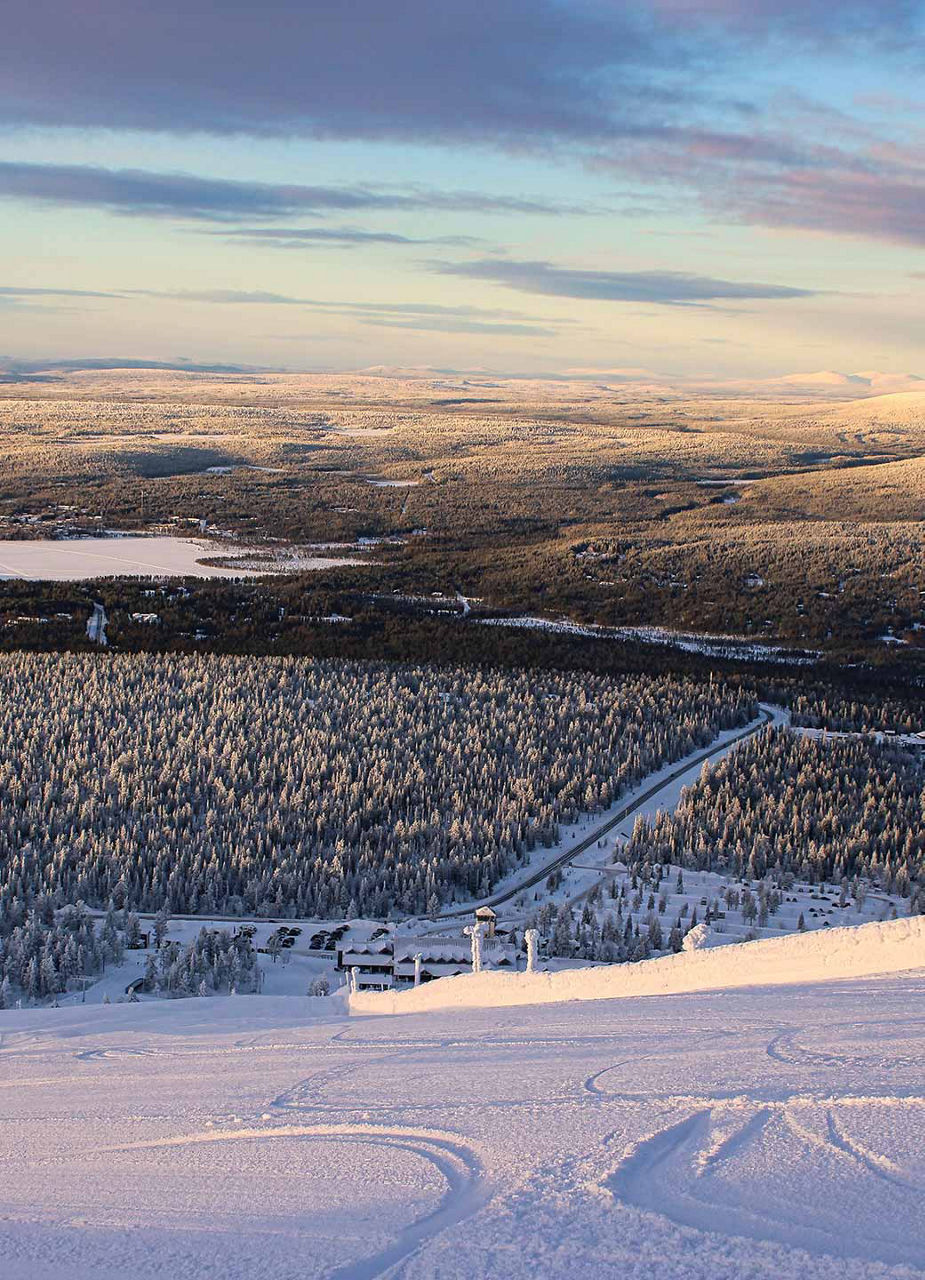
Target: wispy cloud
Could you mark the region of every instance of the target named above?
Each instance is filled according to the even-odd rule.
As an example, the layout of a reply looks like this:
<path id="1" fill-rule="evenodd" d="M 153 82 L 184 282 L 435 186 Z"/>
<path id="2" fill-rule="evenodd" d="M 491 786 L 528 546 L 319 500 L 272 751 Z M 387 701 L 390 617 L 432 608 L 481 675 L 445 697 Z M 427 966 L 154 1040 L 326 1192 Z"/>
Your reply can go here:
<path id="1" fill-rule="evenodd" d="M 354 248 L 375 245 L 402 247 L 427 246 L 470 247 L 479 243 L 480 239 L 474 236 L 452 235 L 425 238 L 413 237 L 394 232 L 374 231 L 353 227 L 291 227 L 241 228 L 210 230 L 198 233 L 212 237 L 222 238 L 238 244 L 287 250 L 302 250 L 320 247 Z"/>
<path id="2" fill-rule="evenodd" d="M 316 305 L 312 299 L 262 290 L 209 289 L 205 290 L 172 290 L 133 289 L 125 291 L 131 296 L 165 299 L 182 302 L 212 304 L 218 305 L 299 306 L 303 307 Z"/>
<path id="3" fill-rule="evenodd" d="M 0 286 L 0 309 L 9 312 L 62 312 L 81 309 L 80 305 L 83 300 L 116 299 L 122 295 L 102 291 L 47 287 Z"/>
<path id="4" fill-rule="evenodd" d="M 117 293 L 102 291 L 49 287 L 31 287 L 12 285 L 8 286 L 0 286 L 0 297 L 16 298 L 47 297 L 109 298 L 115 298 L 123 295 Z"/>
<path id="5" fill-rule="evenodd" d="M 454 211 L 485 214 L 548 214 L 579 213 L 585 211 L 574 204 L 469 191 L 442 191 L 409 184 L 401 188 L 283 184 L 217 179 L 189 174 L 86 166 L 0 161 L 0 197 L 31 200 L 52 204 L 102 208 L 118 214 L 193 220 L 235 220 L 254 217 L 273 219 L 308 213 L 319 215 L 384 211 Z"/>
<path id="6" fill-rule="evenodd" d="M 846 234 L 925 246 L 925 168 L 924 164 L 919 174 L 908 173 L 903 177 L 866 172 L 859 168 L 825 173 L 808 170 L 789 170 L 775 176 L 773 180 L 741 184 L 732 197 L 732 209 L 740 221 L 765 226 Z"/>
<path id="7" fill-rule="evenodd" d="M 925 149 L 915 140 L 898 142 L 885 132 L 795 95 L 774 124 L 761 131 L 728 132 L 689 128 L 664 130 L 639 138 L 618 140 L 588 162 L 597 170 L 691 192 L 717 223 L 735 223 L 858 236 L 914 244 L 925 244 Z"/>
<path id="8" fill-rule="evenodd" d="M 253 291 L 215 289 L 191 291 L 145 290 L 127 290 L 123 296 L 152 297 L 182 302 L 232 306 L 281 306 L 302 308 L 308 311 L 354 318 L 364 323 L 387 323 L 393 327 L 428 328 L 465 324 L 469 331 L 476 331 L 472 326 L 478 325 L 498 331 L 500 324 L 506 325 L 511 333 L 526 331 L 536 332 L 535 325 L 544 323 L 571 324 L 572 320 L 532 316 L 522 311 L 478 306 L 423 303 L 388 303 L 372 301 L 353 301 L 329 300 L 257 290 Z"/>
<path id="9" fill-rule="evenodd" d="M 211 291 L 160 293 L 155 295 L 181 301 L 233 305 L 295 306 L 314 313 L 347 318 L 367 326 L 411 331 L 468 334 L 492 334 L 509 337 L 554 337 L 558 331 L 549 324 L 567 325 L 573 322 L 531 316 L 520 311 L 473 306 L 420 303 L 388 303 L 322 300 L 264 292 L 215 290 Z"/>
<path id="10" fill-rule="evenodd" d="M 0 305 L 23 306 L 31 300 L 76 299 L 106 299 L 121 302 L 150 299 L 179 303 L 237 307 L 297 308 L 310 313 L 347 318 L 364 325 L 413 331 L 514 336 L 553 337 L 559 329 L 550 326 L 567 326 L 572 320 L 533 316 L 518 310 L 473 306 L 424 303 L 382 303 L 374 301 L 334 301 L 261 290 L 161 290 L 129 288 L 117 291 L 101 291 L 46 287 L 24 287 L 0 285 Z"/>
<path id="11" fill-rule="evenodd" d="M 812 296 L 813 291 L 784 285 L 724 280 L 689 273 L 669 271 L 614 272 L 563 267 L 547 261 L 527 261 L 498 258 L 487 258 L 465 263 L 434 263 L 432 269 L 440 274 L 490 282 L 526 293 L 598 301 L 639 302 L 663 305 L 708 305 L 718 302 L 765 299 L 794 299 Z"/>
<path id="12" fill-rule="evenodd" d="M 557 337 L 558 330 L 537 324 L 502 322 L 496 323 L 474 319 L 458 318 L 422 314 L 415 318 L 393 319 L 385 315 L 370 315 L 362 319 L 362 323 L 375 327 L 408 330 L 423 332 L 437 332 L 461 334 L 493 334 L 497 336 L 515 337 L 550 338 Z"/>

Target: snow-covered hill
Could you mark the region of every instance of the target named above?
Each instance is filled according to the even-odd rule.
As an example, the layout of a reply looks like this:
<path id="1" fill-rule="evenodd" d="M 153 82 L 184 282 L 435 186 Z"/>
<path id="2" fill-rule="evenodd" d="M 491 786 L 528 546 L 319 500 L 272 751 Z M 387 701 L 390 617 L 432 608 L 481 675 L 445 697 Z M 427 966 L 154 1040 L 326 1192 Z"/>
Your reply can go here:
<path id="1" fill-rule="evenodd" d="M 690 1280 L 923 1280 L 925 1276 L 925 1018 L 925 945 L 921 919 L 692 953 L 616 971 L 595 968 L 539 979 L 565 1001 L 506 1008 L 464 1007 L 384 1018 L 349 1015 L 343 999 L 258 996 L 0 1011 L 0 1269 L 5 1280 L 150 1280 L 164 1275 L 242 1280 L 404 1276 L 409 1280 L 485 1275 Z M 404 999 L 434 1001 L 439 989 L 478 993 L 500 977 L 444 982 Z M 610 981 L 623 999 L 596 999 Z"/>

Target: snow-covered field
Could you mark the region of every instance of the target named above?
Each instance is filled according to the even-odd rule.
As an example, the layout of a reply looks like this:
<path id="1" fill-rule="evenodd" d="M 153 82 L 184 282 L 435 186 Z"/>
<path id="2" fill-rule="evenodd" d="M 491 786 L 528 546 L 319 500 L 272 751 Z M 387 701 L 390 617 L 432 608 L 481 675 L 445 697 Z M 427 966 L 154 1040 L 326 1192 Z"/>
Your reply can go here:
<path id="1" fill-rule="evenodd" d="M 293 549 L 278 553 L 253 548 L 235 547 L 203 540 L 168 536 L 126 536 L 73 539 L 0 541 L 0 580 L 14 578 L 51 581 L 76 581 L 107 577 L 168 577 L 229 578 L 276 572 L 292 572 L 327 568 L 366 562 L 341 558 L 326 557 Z M 215 557 L 231 562 L 223 565 L 209 565 L 202 562 Z"/>
<path id="2" fill-rule="evenodd" d="M 0 1012 L 0 1086 L 4 1140 L 0 1152 L 0 1255 L 4 1280 L 108 1280 L 155 1277 L 339 1277 L 567 1276 L 701 1279 L 911 1280 L 925 1275 L 925 1016 L 925 920 L 857 929 L 852 961 L 835 933 L 787 939 L 786 985 L 732 988 L 729 978 L 767 969 L 769 943 L 712 953 L 715 990 L 684 991 L 683 969 L 696 981 L 697 953 L 677 959 L 678 994 L 489 1009 L 482 1006 L 484 977 L 450 981 L 472 988 L 472 1007 L 386 1017 L 347 1016 L 342 1001 L 251 997 Z M 878 955 L 891 973 L 869 975 Z"/>

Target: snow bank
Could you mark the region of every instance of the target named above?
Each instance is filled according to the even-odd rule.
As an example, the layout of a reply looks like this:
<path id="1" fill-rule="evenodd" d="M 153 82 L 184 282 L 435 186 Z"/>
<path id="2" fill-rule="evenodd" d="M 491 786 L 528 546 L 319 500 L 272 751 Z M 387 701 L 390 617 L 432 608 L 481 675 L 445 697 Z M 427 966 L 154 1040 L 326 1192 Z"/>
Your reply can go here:
<path id="1" fill-rule="evenodd" d="M 775 986 L 875 976 L 925 968 L 925 915 L 891 921 L 798 934 L 715 949 L 701 949 L 637 964 L 573 969 L 552 973 L 525 974 L 490 971 L 442 979 L 405 992 L 357 993 L 349 998 L 351 1014 L 413 1013 L 438 1009 L 515 1006 L 578 1000 L 608 999 L 675 994 L 754 986 Z"/>

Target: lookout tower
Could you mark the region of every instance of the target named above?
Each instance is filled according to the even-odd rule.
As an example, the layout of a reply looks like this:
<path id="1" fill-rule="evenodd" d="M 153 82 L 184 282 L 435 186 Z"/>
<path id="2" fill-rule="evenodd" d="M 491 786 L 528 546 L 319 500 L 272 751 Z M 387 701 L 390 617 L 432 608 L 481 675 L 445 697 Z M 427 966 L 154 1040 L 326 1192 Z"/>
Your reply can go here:
<path id="1" fill-rule="evenodd" d="M 496 914 L 492 908 L 488 906 L 482 906 L 477 909 L 475 913 L 475 918 L 477 923 L 485 926 L 485 934 L 489 939 L 494 937 L 497 919 Z"/>

